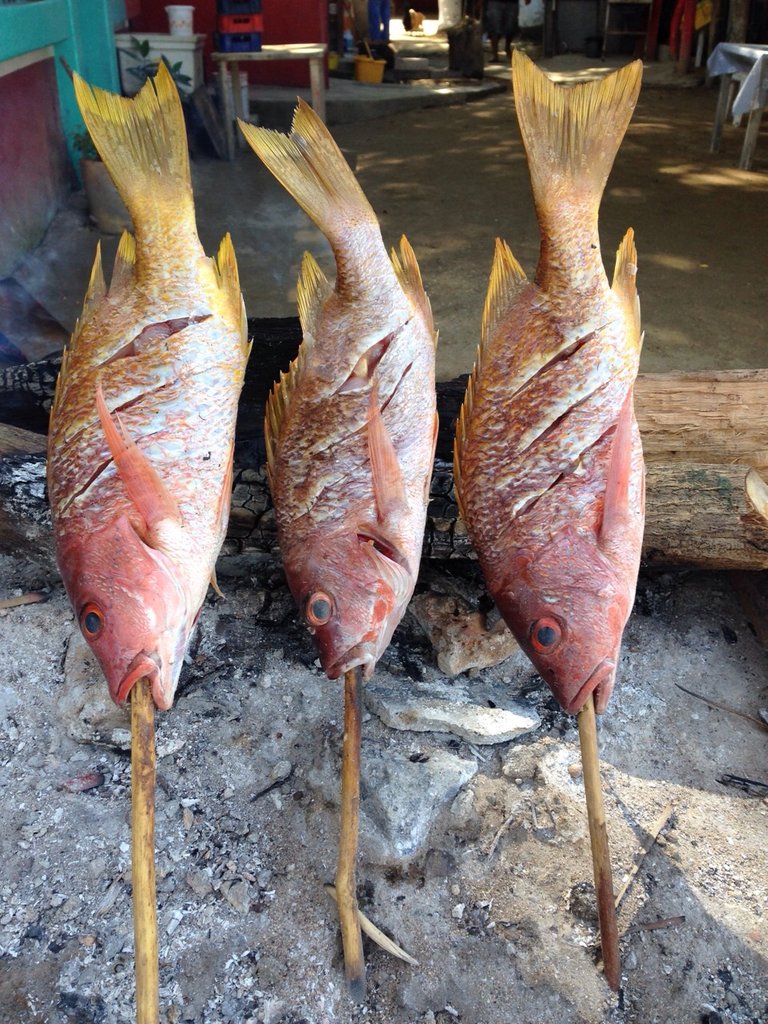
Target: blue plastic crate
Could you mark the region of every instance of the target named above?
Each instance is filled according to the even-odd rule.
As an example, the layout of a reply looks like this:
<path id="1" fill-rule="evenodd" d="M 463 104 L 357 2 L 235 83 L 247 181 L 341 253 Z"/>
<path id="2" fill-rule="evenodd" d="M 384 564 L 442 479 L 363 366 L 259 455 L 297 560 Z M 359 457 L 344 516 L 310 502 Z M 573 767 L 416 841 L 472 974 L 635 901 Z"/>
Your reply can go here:
<path id="1" fill-rule="evenodd" d="M 261 13 L 262 7 L 261 0 L 218 0 L 217 5 L 217 10 L 219 14 L 256 14 Z"/>
<path id="2" fill-rule="evenodd" d="M 219 51 L 227 53 L 238 52 L 249 52 L 260 51 L 262 47 L 262 33 L 257 32 L 255 33 L 219 33 Z"/>

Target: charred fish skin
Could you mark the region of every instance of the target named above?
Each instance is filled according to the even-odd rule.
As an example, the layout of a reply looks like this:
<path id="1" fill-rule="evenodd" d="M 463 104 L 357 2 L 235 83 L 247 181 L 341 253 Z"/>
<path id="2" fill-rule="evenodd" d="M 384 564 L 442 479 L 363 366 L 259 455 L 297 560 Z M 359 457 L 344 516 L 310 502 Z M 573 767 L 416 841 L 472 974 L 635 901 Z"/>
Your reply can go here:
<path id="1" fill-rule="evenodd" d="M 598 712 L 604 711 L 613 687 L 622 632 L 633 603 L 643 530 L 644 470 L 641 442 L 631 403 L 642 341 L 636 283 L 637 257 L 631 228 L 618 249 L 612 286 L 606 278 L 599 246 L 598 211 L 606 181 L 637 100 L 642 68 L 639 60 L 600 80 L 568 88 L 555 85 L 517 50 L 513 57 L 513 87 L 519 123 L 528 158 L 541 242 L 536 277 L 530 282 L 505 243 L 497 241 L 477 358 L 457 425 L 454 466 L 458 501 L 491 593 L 518 640 L 565 710 L 575 714 L 593 691 Z"/>
<path id="2" fill-rule="evenodd" d="M 215 259 L 206 258 L 196 231 L 183 112 L 173 80 L 162 64 L 154 81 L 147 82 L 135 99 L 127 99 L 90 87 L 75 75 L 76 94 L 86 125 L 131 214 L 136 234 L 122 236 L 108 289 L 98 249 L 82 312 L 64 356 L 51 412 L 47 476 L 58 564 L 79 625 L 105 672 L 113 699 L 124 702 L 135 679 L 148 674 L 157 707 L 170 708 L 185 650 L 210 581 L 228 518 L 236 409 L 248 355 L 245 314 L 231 239 L 225 235 Z"/>
<path id="3" fill-rule="evenodd" d="M 318 645 L 323 668 L 332 679 L 360 664 L 369 676 L 404 612 L 415 585 L 421 550 L 437 424 L 434 373 L 436 337 L 430 308 L 413 251 L 405 238 L 390 256 L 385 249 L 376 215 L 328 130 L 307 104 L 299 101 L 290 136 L 240 123 L 245 137 L 260 158 L 327 236 L 336 260 L 336 279 L 333 287 L 309 253 L 304 258 L 297 292 L 303 340 L 297 357 L 275 387 L 268 403 L 265 426 L 269 480 L 274 503 L 280 547 L 291 591 Z"/>

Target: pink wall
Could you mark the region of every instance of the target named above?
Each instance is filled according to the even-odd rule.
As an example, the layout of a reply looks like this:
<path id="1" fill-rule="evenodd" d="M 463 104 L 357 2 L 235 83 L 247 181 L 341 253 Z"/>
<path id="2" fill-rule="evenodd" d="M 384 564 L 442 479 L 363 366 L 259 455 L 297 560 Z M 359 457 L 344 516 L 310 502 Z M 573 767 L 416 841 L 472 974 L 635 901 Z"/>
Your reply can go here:
<path id="1" fill-rule="evenodd" d="M 267 0 L 261 0 L 264 29 L 262 43 L 269 44 L 303 42 L 328 42 L 328 0 Z M 242 69 L 248 69 L 250 80 L 255 83 L 305 87 L 309 85 L 308 65 L 301 61 L 241 65 Z M 214 49 L 217 13 L 215 0 L 194 0 L 194 32 L 208 35 L 204 49 L 207 77 L 215 70 L 207 56 Z M 132 30 L 140 37 L 141 32 L 168 32 L 168 21 L 165 9 L 167 0 L 141 0 L 141 16 L 130 19 Z"/>
<path id="2" fill-rule="evenodd" d="M 40 242 L 57 208 L 63 201 L 71 185 L 71 175 L 60 122 L 53 58 L 27 66 L 0 78 L 0 278 L 9 276 L 20 259 Z"/>

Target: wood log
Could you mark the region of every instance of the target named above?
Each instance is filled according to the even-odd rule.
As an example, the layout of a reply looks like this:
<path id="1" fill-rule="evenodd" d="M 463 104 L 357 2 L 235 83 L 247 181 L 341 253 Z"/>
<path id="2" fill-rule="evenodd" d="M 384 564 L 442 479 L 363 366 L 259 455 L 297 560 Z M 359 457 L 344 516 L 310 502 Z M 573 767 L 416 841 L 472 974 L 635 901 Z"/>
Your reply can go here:
<path id="1" fill-rule="evenodd" d="M 706 464 L 739 463 L 761 472 L 768 470 L 768 435 L 765 425 L 768 421 L 768 369 L 651 374 L 640 374 L 635 389 L 635 406 L 647 462 L 671 462 L 678 461 Z"/>
<path id="2" fill-rule="evenodd" d="M 763 425 L 768 417 L 768 369 L 753 370 L 639 375 L 636 387 L 636 407 L 647 463 L 647 490 L 644 559 L 651 565 L 683 565 L 717 569 L 768 569 L 768 489 L 760 474 L 768 471 L 768 450 Z M 277 550 L 274 517 L 264 473 L 263 417 L 265 401 L 273 380 L 294 355 L 301 336 L 297 319 L 249 321 L 254 349 L 239 410 L 232 509 L 224 556 Z M 51 561 L 50 521 L 44 498 L 43 457 L 4 454 L 3 437 L 10 453 L 13 433 L 0 431 L 0 550 L 28 550 L 41 561 Z M 451 457 L 455 421 L 465 392 L 466 376 L 438 384 L 439 433 L 423 556 L 434 559 L 474 557 L 454 500 Z M 14 368 L 14 374 L 0 381 L 0 408 L 19 410 L 6 396 L 26 389 L 39 421 L 52 394 L 52 364 L 48 359 L 43 371 L 34 366 Z M 22 452 L 45 445 L 38 434 L 19 441 Z M 36 381 L 34 389 L 25 383 L 26 378 Z"/>

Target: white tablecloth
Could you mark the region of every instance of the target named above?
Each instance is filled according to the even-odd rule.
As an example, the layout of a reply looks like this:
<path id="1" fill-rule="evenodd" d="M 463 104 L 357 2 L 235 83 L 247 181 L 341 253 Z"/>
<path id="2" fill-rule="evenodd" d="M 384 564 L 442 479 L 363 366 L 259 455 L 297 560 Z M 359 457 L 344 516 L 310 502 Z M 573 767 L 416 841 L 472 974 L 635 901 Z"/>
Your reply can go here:
<path id="1" fill-rule="evenodd" d="M 731 43 L 720 43 L 713 50 L 707 62 L 707 71 L 710 76 L 739 73 L 746 75 L 734 101 L 731 112 L 733 117 L 738 117 L 764 105 L 766 100 L 764 83 L 768 82 L 768 45 L 762 45 Z"/>

